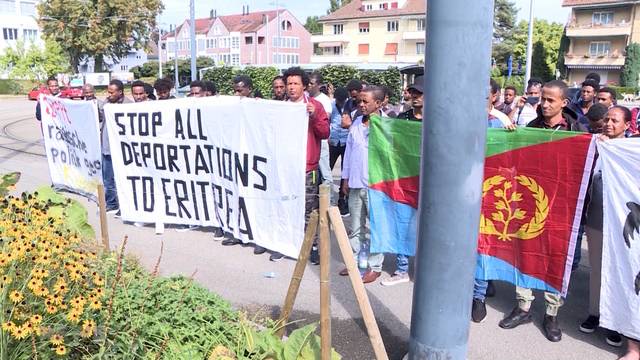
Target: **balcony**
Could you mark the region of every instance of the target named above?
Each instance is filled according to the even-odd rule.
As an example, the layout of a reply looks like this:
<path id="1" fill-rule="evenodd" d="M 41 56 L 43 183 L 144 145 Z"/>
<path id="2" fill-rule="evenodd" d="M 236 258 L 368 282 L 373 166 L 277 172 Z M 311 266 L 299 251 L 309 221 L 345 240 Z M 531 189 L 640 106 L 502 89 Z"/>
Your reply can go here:
<path id="1" fill-rule="evenodd" d="M 588 24 L 578 24 L 572 23 L 568 25 L 567 24 L 566 33 L 568 37 L 595 37 L 618 36 L 627 36 L 631 35 L 631 22 L 621 22 L 616 24 L 596 24 L 592 23 Z"/>
<path id="2" fill-rule="evenodd" d="M 344 34 L 316 35 L 312 35 L 311 38 L 311 42 L 315 44 L 330 43 L 348 43 L 349 39 L 347 35 L 343 33 Z"/>
<path id="3" fill-rule="evenodd" d="M 565 64 L 568 68 L 579 69 L 619 69 L 623 67 L 625 62 L 625 56 L 619 55 L 615 50 L 614 53 L 609 55 L 592 55 L 588 54 L 578 55 L 569 53 L 565 55 Z"/>
<path id="4" fill-rule="evenodd" d="M 425 38 L 425 32 L 423 31 L 406 31 L 402 33 L 402 39 L 405 40 L 424 40 Z"/>

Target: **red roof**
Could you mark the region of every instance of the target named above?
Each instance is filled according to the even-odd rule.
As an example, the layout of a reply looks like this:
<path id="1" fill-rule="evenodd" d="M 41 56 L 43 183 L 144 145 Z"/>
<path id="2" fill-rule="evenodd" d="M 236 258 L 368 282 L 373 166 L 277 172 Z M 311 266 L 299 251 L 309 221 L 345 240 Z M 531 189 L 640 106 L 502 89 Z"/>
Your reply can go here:
<path id="1" fill-rule="evenodd" d="M 282 14 L 286 9 L 278 9 L 280 10 L 259 11 L 250 13 L 246 15 L 239 14 L 223 16 L 218 17 L 229 31 L 230 32 L 239 32 L 243 33 L 248 32 L 254 32 L 260 29 L 263 25 L 263 15 L 266 15 L 270 21 L 276 17 L 278 13 Z M 203 18 L 195 20 L 196 26 L 196 33 L 204 34 L 208 33 L 216 18 Z M 163 35 L 163 39 L 174 36 L 174 30 Z M 184 24 L 189 23 L 189 20 L 185 20 L 183 24 L 177 26 L 175 32 L 179 32 Z"/>
<path id="2" fill-rule="evenodd" d="M 425 14 L 426 10 L 426 0 L 407 0 L 403 8 L 391 8 L 392 0 L 389 1 L 389 9 L 381 10 L 376 9 L 374 10 L 364 11 L 362 7 L 362 0 L 353 0 L 353 1 L 330 14 L 324 16 L 319 19 L 321 21 L 325 21 L 349 19 L 360 18 L 384 17 L 404 15 L 412 15 Z"/>
<path id="3" fill-rule="evenodd" d="M 562 6 L 565 7 L 581 6 L 598 5 L 606 5 L 618 3 L 627 3 L 630 1 L 626 0 L 563 0 Z"/>

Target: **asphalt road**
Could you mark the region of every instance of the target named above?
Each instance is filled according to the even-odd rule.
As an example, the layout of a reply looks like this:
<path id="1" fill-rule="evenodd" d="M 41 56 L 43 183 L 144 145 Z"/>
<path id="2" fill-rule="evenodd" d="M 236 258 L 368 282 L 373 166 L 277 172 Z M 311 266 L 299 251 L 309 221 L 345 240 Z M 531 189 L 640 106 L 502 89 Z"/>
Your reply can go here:
<path id="1" fill-rule="evenodd" d="M 233 246 L 224 248 L 205 231 L 178 232 L 168 227 L 163 235 L 155 235 L 152 227 L 136 228 L 110 216 L 108 220 L 112 248 L 119 246 L 124 236 L 129 236 L 126 252 L 139 258 L 146 267 L 152 268 L 159 255 L 161 243 L 164 243 L 164 254 L 160 267 L 162 276 L 178 274 L 189 276 L 195 272 L 195 281 L 228 300 L 238 309 L 245 309 L 253 314 L 276 315 L 283 302 L 295 261 L 285 260 L 277 263 L 269 262 L 268 254 L 254 256 L 251 247 Z M 511 330 L 503 330 L 496 325 L 515 305 L 515 294 L 512 284 L 497 283 L 497 296 L 488 300 L 488 316 L 482 324 L 470 324 L 468 359 L 477 360 L 511 359 L 534 360 L 570 360 L 615 359 L 623 351 L 606 345 L 603 333 L 586 335 L 579 332 L 578 325 L 586 318 L 588 298 L 588 270 L 586 245 L 583 241 L 583 260 L 579 270 L 574 273 L 566 304 L 560 311 L 559 320 L 563 333 L 563 341 L 553 344 L 544 338 L 541 329 L 544 306 L 541 292 L 534 304 L 534 322 Z M 35 103 L 22 98 L 2 97 L 0 101 L 0 173 L 19 171 L 23 173 L 17 191 L 32 190 L 50 182 L 39 126 L 34 117 Z M 347 278 L 336 275 L 342 267 L 337 244 L 333 241 L 331 267 L 333 345 L 344 359 L 374 359 L 354 294 Z M 413 283 L 387 287 L 374 283 L 366 286 L 390 359 L 401 359 L 407 350 L 409 334 Z M 304 276 L 292 319 L 304 324 L 319 319 L 319 266 L 309 266 Z M 88 208 L 92 225 L 99 231 L 96 205 L 79 198 Z M 395 264 L 395 257 L 386 257 L 385 271 L 392 272 Z M 264 277 L 269 272 L 275 272 L 275 278 Z"/>

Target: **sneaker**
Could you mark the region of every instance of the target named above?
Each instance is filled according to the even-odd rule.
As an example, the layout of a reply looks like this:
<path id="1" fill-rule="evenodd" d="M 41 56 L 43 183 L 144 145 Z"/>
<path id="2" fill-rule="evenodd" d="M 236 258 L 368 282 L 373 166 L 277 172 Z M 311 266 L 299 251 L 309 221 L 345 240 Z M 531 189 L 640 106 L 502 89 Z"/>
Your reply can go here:
<path id="1" fill-rule="evenodd" d="M 221 229 L 223 228 L 215 228 L 213 234 L 213 240 L 216 241 L 221 241 L 225 239 L 225 235 L 223 230 Z"/>
<path id="2" fill-rule="evenodd" d="M 473 299 L 472 308 L 472 312 L 471 317 L 473 322 L 478 323 L 482 323 L 485 319 L 487 314 L 485 302 L 479 299 Z"/>
<path id="3" fill-rule="evenodd" d="M 134 222 L 134 224 L 133 225 L 139 228 L 141 228 L 145 226 L 145 223 L 141 222 Z"/>
<path id="4" fill-rule="evenodd" d="M 310 263 L 314 265 L 319 265 L 320 263 L 320 258 L 318 248 L 316 245 L 312 246 L 312 247 L 309 259 Z"/>
<path id="5" fill-rule="evenodd" d="M 280 253 L 276 252 L 275 252 L 271 254 L 269 260 L 275 262 L 277 262 L 283 259 L 284 257 L 284 255 Z"/>
<path id="6" fill-rule="evenodd" d="M 391 286 L 403 283 L 408 283 L 410 280 L 409 275 L 406 273 L 397 273 L 397 272 L 392 275 L 388 277 L 381 281 L 381 285 L 386 286 Z"/>
<path id="7" fill-rule="evenodd" d="M 201 226 L 193 225 L 181 225 L 176 228 L 177 233 L 178 232 L 186 232 L 197 229 Z"/>
<path id="8" fill-rule="evenodd" d="M 109 207 L 106 209 L 106 213 L 109 214 L 115 214 L 119 212 L 119 208 L 117 207 Z"/>
<path id="9" fill-rule="evenodd" d="M 114 214 L 114 218 L 121 218 L 121 211 L 118 209 L 116 213 Z"/>
<path id="10" fill-rule="evenodd" d="M 580 325 L 579 330 L 584 333 L 594 333 L 597 328 L 599 325 L 599 317 L 591 315 L 589 315 L 587 319 Z"/>
<path id="11" fill-rule="evenodd" d="M 241 241 L 237 239 L 233 238 L 229 238 L 224 240 L 220 243 L 224 246 L 231 246 L 241 244 Z"/>
<path id="12" fill-rule="evenodd" d="M 346 217 L 350 215 L 348 206 L 347 201 L 343 199 L 339 199 L 338 202 L 338 206 L 340 213 L 342 217 Z"/>
<path id="13" fill-rule="evenodd" d="M 364 284 L 375 282 L 381 275 L 381 272 L 377 271 L 367 270 L 362 276 L 362 280 Z"/>
<path id="14" fill-rule="evenodd" d="M 606 343 L 610 345 L 616 347 L 621 347 L 622 345 L 622 338 L 620 334 L 614 331 L 608 330 L 607 329 Z"/>
<path id="15" fill-rule="evenodd" d="M 260 255 L 266 252 L 267 249 L 261 246 L 257 245 L 255 245 L 253 252 L 256 255 Z"/>

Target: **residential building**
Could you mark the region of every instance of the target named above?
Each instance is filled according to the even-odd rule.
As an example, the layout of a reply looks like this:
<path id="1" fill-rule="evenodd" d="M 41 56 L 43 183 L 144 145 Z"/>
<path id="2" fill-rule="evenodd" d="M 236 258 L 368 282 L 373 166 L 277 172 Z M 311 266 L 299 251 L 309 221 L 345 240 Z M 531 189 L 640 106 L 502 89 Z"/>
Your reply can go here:
<path id="1" fill-rule="evenodd" d="M 104 72 L 130 72 L 133 67 L 142 65 L 148 61 L 148 56 L 144 49 L 131 49 L 127 54 L 119 59 L 115 60 L 109 57 L 104 57 Z M 90 73 L 95 72 L 95 62 L 92 56 L 81 61 L 80 60 L 79 71 L 81 73 Z"/>
<path id="2" fill-rule="evenodd" d="M 563 6 L 572 8 L 570 19 L 566 27 L 566 34 L 569 39 L 569 46 L 564 59 L 568 74 L 568 80 L 570 84 L 580 84 L 588 73 L 593 72 L 600 74 L 602 84 L 619 84 L 621 72 L 625 62 L 625 47 L 632 42 L 640 42 L 640 1 L 636 0 L 563 0 Z"/>
<path id="3" fill-rule="evenodd" d="M 422 0 L 354 0 L 332 13 L 320 18 L 319 21 L 323 28 L 323 34 L 311 36 L 314 47 L 314 54 L 311 59 L 312 63 L 351 63 L 355 64 L 364 63 L 415 63 L 424 59 L 425 45 L 425 20 L 426 2 Z"/>
<path id="4" fill-rule="evenodd" d="M 37 17 L 36 6 L 37 0 L 0 0 L 0 26 L 2 29 L 2 37 L 0 37 L 0 53 L 5 48 L 15 46 L 18 41 L 23 41 L 28 48 L 32 43 L 38 46 L 43 46 L 43 42 L 40 37 L 41 33 L 36 18 Z"/>
<path id="5" fill-rule="evenodd" d="M 196 19 L 195 24 L 197 56 L 209 56 L 218 64 L 236 65 L 269 65 L 273 64 L 287 66 L 309 62 L 312 50 L 311 36 L 301 23 L 286 9 L 250 12 L 248 6 L 244 6 L 241 14 L 219 16 L 212 10 L 209 18 Z M 191 57 L 190 30 L 190 21 L 185 20 L 182 24 L 163 36 L 163 45 L 160 54 L 162 60 L 167 61 L 176 58 L 187 58 Z"/>

